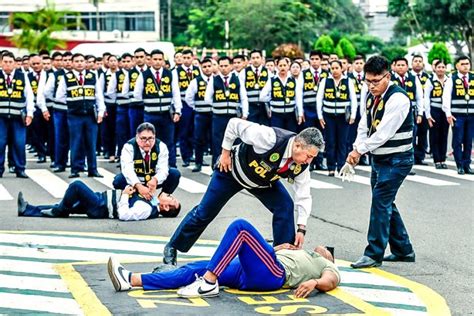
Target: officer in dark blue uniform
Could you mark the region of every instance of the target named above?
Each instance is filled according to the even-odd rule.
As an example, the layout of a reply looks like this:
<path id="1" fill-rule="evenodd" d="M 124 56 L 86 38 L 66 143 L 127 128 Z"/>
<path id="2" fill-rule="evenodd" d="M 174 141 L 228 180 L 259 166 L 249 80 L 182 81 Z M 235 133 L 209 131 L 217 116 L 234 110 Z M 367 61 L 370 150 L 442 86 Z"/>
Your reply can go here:
<path id="1" fill-rule="evenodd" d="M 151 60 L 152 66 L 139 75 L 136 81 L 133 94 L 135 100 L 144 103 L 144 120 L 154 125 L 157 131 L 157 137 L 165 143 L 169 151 L 169 165 L 176 168 L 176 153 L 174 139 L 175 125 L 180 119 L 182 106 L 178 80 L 168 69 L 164 68 L 164 53 L 160 50 L 156 49 L 151 52 Z"/>
<path id="2" fill-rule="evenodd" d="M 56 98 L 59 102 L 67 104 L 67 120 L 69 131 L 71 150 L 71 171 L 70 178 L 74 178 L 79 177 L 79 173 L 82 169 L 81 162 L 87 156 L 88 172 L 88 177 L 103 177 L 97 172 L 96 149 L 98 126 L 102 121 L 105 110 L 102 88 L 95 74 L 85 69 L 85 58 L 81 53 L 75 53 L 72 58 L 73 66 L 73 70 L 66 73 L 60 78 Z"/>
<path id="3" fill-rule="evenodd" d="M 357 101 L 357 108 L 355 120 L 353 124 L 349 126 L 347 146 L 349 152 L 353 150 L 352 146 L 356 138 L 358 125 L 360 121 L 361 117 L 361 92 L 363 84 L 364 78 L 365 80 L 363 69 L 365 63 L 364 56 L 358 55 L 354 57 L 352 66 L 353 70 L 346 75 L 351 79 L 354 85 L 354 90 L 356 95 Z"/>
<path id="4" fill-rule="evenodd" d="M 136 84 L 136 82 L 140 74 L 144 72 L 148 67 L 145 63 L 146 61 L 146 51 L 142 48 L 137 48 L 134 52 L 133 60 L 135 65 L 134 67 L 130 68 L 128 76 L 129 76 L 129 97 L 130 101 L 129 106 L 129 125 L 130 123 L 129 131 L 130 133 L 129 138 L 133 137 L 135 132 L 137 128 L 144 120 L 144 109 L 143 102 L 139 100 L 134 99 L 133 94 Z"/>

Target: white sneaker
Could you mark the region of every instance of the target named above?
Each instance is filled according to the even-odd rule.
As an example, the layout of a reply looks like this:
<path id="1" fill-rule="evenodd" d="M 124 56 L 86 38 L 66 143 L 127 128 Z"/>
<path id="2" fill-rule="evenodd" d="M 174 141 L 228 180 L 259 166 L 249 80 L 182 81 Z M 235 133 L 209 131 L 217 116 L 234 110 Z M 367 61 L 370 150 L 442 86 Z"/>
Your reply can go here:
<path id="1" fill-rule="evenodd" d="M 215 284 L 209 284 L 203 277 L 199 277 L 198 278 L 196 274 L 196 279 L 193 283 L 181 288 L 177 292 L 178 296 L 187 298 L 208 297 L 214 297 L 219 295 L 219 286 L 217 280 Z"/>
<path id="2" fill-rule="evenodd" d="M 108 273 L 111 280 L 116 291 L 129 291 L 132 287 L 129 281 L 129 277 L 131 272 L 127 270 L 118 262 L 116 258 L 110 256 L 108 263 Z"/>

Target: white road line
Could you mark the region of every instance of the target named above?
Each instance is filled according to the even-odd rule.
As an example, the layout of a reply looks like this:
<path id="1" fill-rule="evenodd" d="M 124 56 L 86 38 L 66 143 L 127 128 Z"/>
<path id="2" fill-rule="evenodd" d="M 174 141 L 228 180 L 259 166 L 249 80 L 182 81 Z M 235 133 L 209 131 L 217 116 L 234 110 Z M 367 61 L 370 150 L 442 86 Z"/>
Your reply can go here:
<path id="1" fill-rule="evenodd" d="M 441 175 L 455 178 L 468 181 L 474 181 L 474 175 L 461 175 L 457 174 L 457 171 L 449 169 L 443 169 L 445 170 L 439 169 L 435 169 L 434 167 L 430 166 L 423 166 L 415 165 L 413 168 L 417 170 L 421 170 Z"/>
<path id="2" fill-rule="evenodd" d="M 203 185 L 200 183 L 190 179 L 189 178 L 181 177 L 179 183 L 179 188 L 186 191 L 190 193 L 202 193 L 206 192 L 207 188 L 207 186 Z"/>
<path id="3" fill-rule="evenodd" d="M 456 167 L 456 163 L 453 161 L 448 160 L 444 162 L 446 165 Z M 434 160 L 431 158 L 427 159 L 425 159 L 425 162 L 428 162 L 434 164 Z"/>
<path id="4" fill-rule="evenodd" d="M 59 313 L 78 315 L 82 315 L 85 313 L 80 308 L 79 304 L 73 299 L 52 297 L 33 295 L 27 295 L 7 293 L 0 293 L 0 307 L 16 309 L 40 311 L 44 312 Z"/>
<path id="5" fill-rule="evenodd" d="M 95 178 L 93 179 L 101 183 L 110 188 L 113 188 L 113 185 L 112 185 L 115 174 L 103 168 L 97 168 L 98 172 L 105 177 L 101 178 Z"/>
<path id="6" fill-rule="evenodd" d="M 62 279 L 53 279 L 49 278 L 47 279 L 39 277 L 22 276 L 22 277 L 7 275 L 2 275 L 0 271 L 0 287 L 7 288 L 25 289 L 32 290 L 38 290 L 56 292 L 60 292 L 69 293 L 68 289 L 66 285 Z"/>
<path id="7" fill-rule="evenodd" d="M 320 189 L 342 189 L 343 187 L 329 183 L 313 179 L 312 178 L 310 184 L 311 188 Z"/>
<path id="8" fill-rule="evenodd" d="M 399 287 L 400 285 L 393 281 L 379 276 L 374 274 L 369 274 L 361 272 L 360 273 L 356 272 L 350 272 L 340 271 L 341 278 L 342 282 L 354 283 L 363 284 L 375 285 L 388 286 L 395 286 Z"/>
<path id="9" fill-rule="evenodd" d="M 209 166 L 203 166 L 201 169 L 200 173 L 202 173 L 210 176 L 211 175 L 213 171 L 211 167 Z M 187 168 L 190 170 L 191 170 L 195 167 L 193 166 L 188 166 Z"/>
<path id="10" fill-rule="evenodd" d="M 57 272 L 53 268 L 51 263 L 37 262 L 30 262 L 14 260 L 4 259 L 0 259 L 0 270 L 7 271 L 44 274 L 51 275 L 57 275 Z"/>
<path id="11" fill-rule="evenodd" d="M 343 290 L 348 292 L 353 295 L 365 301 L 374 301 L 378 302 L 398 304 L 402 302 L 407 305 L 418 306 L 422 307 L 424 305 L 416 295 L 415 293 L 407 292 L 393 291 L 384 289 L 384 290 L 365 288 L 359 288 L 340 286 Z"/>
<path id="12" fill-rule="evenodd" d="M 426 316 L 427 313 L 423 311 L 411 311 L 404 309 L 386 308 L 382 308 L 383 310 L 388 312 L 393 316 Z"/>
<path id="13" fill-rule="evenodd" d="M 0 184 L 0 200 L 13 200 L 13 198 L 10 194 L 2 184 Z"/>
<path id="14" fill-rule="evenodd" d="M 31 179 L 42 187 L 51 194 L 54 198 L 62 198 L 68 186 L 68 183 L 57 176 L 53 174 L 53 173 L 46 169 L 27 169 L 25 172 Z"/>
<path id="15" fill-rule="evenodd" d="M 359 175 L 354 175 L 352 181 L 350 182 L 353 182 L 361 184 L 370 186 L 370 178 L 361 176 Z M 328 171 L 324 171 L 318 170 L 313 172 L 315 172 L 315 173 L 326 176 L 328 175 Z M 336 173 L 336 179 L 340 179 L 340 178 Z"/>

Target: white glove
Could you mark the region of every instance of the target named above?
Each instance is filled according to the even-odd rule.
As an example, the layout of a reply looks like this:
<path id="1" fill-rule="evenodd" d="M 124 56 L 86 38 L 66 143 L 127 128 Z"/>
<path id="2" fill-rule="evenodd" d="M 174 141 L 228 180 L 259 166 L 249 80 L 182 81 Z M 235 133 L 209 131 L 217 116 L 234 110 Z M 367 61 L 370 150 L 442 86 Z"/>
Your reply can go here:
<path id="1" fill-rule="evenodd" d="M 343 182 L 346 181 L 351 182 L 355 173 L 354 167 L 350 164 L 346 162 L 344 166 L 341 169 L 339 173 L 339 177 L 341 177 Z"/>

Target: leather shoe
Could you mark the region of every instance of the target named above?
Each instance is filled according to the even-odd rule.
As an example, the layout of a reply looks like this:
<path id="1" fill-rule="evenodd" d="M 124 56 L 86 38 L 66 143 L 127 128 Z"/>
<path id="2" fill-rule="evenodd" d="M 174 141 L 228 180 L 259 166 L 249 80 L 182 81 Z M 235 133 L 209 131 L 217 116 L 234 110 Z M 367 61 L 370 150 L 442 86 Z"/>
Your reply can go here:
<path id="1" fill-rule="evenodd" d="M 67 177 L 70 178 L 76 178 L 80 177 L 79 173 L 72 173 Z"/>
<path id="2" fill-rule="evenodd" d="M 46 163 L 46 157 L 39 157 L 36 162 L 39 163 Z"/>
<path id="3" fill-rule="evenodd" d="M 203 161 L 202 166 L 210 166 L 210 164 Z"/>
<path id="4" fill-rule="evenodd" d="M 202 169 L 201 165 L 197 164 L 199 165 L 195 165 L 195 166 L 192 170 L 192 172 L 200 172 Z"/>
<path id="5" fill-rule="evenodd" d="M 435 168 L 438 169 L 442 169 L 442 164 L 440 163 L 435 163 Z"/>
<path id="6" fill-rule="evenodd" d="M 163 255 L 163 263 L 166 264 L 176 265 L 177 263 L 177 253 L 176 249 L 167 244 L 164 248 Z"/>
<path id="7" fill-rule="evenodd" d="M 474 170 L 471 169 L 470 166 L 468 166 L 464 168 L 465 174 L 472 174 L 470 175 L 474 174 Z"/>
<path id="8" fill-rule="evenodd" d="M 90 172 L 88 173 L 88 177 L 90 177 L 103 178 L 103 174 L 102 176 L 98 171 L 93 171 L 95 172 Z"/>
<path id="9" fill-rule="evenodd" d="M 464 175 L 465 173 L 464 168 L 460 167 L 458 168 L 457 169 L 457 173 L 460 175 Z"/>
<path id="10" fill-rule="evenodd" d="M 9 167 L 9 173 L 13 174 L 14 172 L 15 174 L 15 167 Z"/>
<path id="11" fill-rule="evenodd" d="M 423 160 L 416 160 L 415 163 L 415 165 L 421 165 L 426 166 L 429 164 Z"/>
<path id="12" fill-rule="evenodd" d="M 446 163 L 441 163 L 442 170 L 443 169 L 448 169 L 448 167 Z"/>
<path id="13" fill-rule="evenodd" d="M 29 178 L 27 174 L 26 175 L 25 171 L 19 171 L 21 172 L 17 172 L 16 175 L 17 178 L 25 178 L 23 179 Z"/>
<path id="14" fill-rule="evenodd" d="M 186 161 L 182 163 L 182 167 L 186 167 L 190 166 L 190 162 Z"/>
<path id="15" fill-rule="evenodd" d="M 416 172 L 412 170 L 407 174 L 412 176 L 417 174 L 416 173 Z"/>
<path id="16" fill-rule="evenodd" d="M 319 163 L 321 164 L 316 164 L 315 169 L 315 170 L 326 171 L 328 170 L 326 165 L 323 163 Z"/>
<path id="17" fill-rule="evenodd" d="M 335 177 L 335 171 L 329 171 L 328 174 L 329 177 Z"/>
<path id="18" fill-rule="evenodd" d="M 382 265 L 382 262 L 376 261 L 371 258 L 367 256 L 362 256 L 359 260 L 351 264 L 350 266 L 355 269 L 364 268 L 377 267 Z"/>
<path id="19" fill-rule="evenodd" d="M 66 169 L 63 167 L 57 167 L 53 169 L 54 174 L 55 173 L 58 173 L 65 172 Z"/>
<path id="20" fill-rule="evenodd" d="M 21 191 L 18 193 L 17 202 L 18 216 L 23 216 L 23 214 L 25 211 L 28 204 L 24 199 L 23 194 Z"/>
<path id="21" fill-rule="evenodd" d="M 383 261 L 392 262 L 415 262 L 415 253 L 413 250 L 412 252 L 405 256 L 399 256 L 394 254 L 390 254 L 386 256 L 384 256 Z"/>

